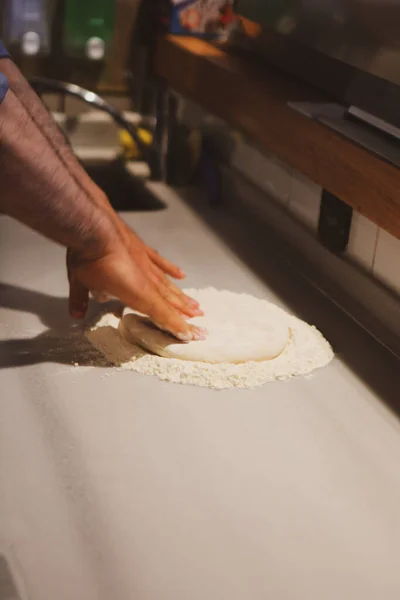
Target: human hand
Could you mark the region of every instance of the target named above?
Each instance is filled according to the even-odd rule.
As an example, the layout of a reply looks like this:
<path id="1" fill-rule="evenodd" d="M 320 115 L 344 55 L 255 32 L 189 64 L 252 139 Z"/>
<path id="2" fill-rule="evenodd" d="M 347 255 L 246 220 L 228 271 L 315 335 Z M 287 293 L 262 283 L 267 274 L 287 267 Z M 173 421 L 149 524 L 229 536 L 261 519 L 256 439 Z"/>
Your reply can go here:
<path id="1" fill-rule="evenodd" d="M 143 272 L 147 274 L 161 296 L 184 317 L 191 317 L 200 316 L 203 314 L 196 300 L 185 295 L 182 290 L 169 279 L 169 277 L 179 280 L 183 280 L 186 276 L 184 272 L 178 267 L 162 256 L 154 249 L 146 245 L 128 225 L 121 218 L 119 226 L 129 253 L 132 258 L 140 267 Z"/>
<path id="2" fill-rule="evenodd" d="M 112 207 L 107 197 L 102 190 L 95 185 L 93 181 L 90 181 L 90 193 L 93 200 L 106 212 L 124 241 L 133 260 L 150 279 L 161 296 L 184 317 L 195 317 L 203 314 L 197 301 L 185 295 L 181 289 L 168 278 L 182 280 L 187 276 L 180 268 L 163 257 L 154 249 L 146 245 L 118 214 Z M 100 290 L 91 290 L 96 300 L 102 302 L 107 301 L 111 298 Z"/>
<path id="3" fill-rule="evenodd" d="M 116 297 L 128 306 L 148 316 L 158 327 L 169 332 L 182 341 L 200 340 L 205 338 L 205 332 L 201 329 L 190 325 L 185 321 L 184 316 L 194 316 L 201 313 L 196 302 L 174 291 L 174 286 L 170 287 L 165 282 L 165 270 L 172 272 L 177 268 L 145 245 L 132 233 L 131 244 L 127 243 L 128 235 L 123 239 L 119 235 L 98 255 L 93 258 L 81 252 L 67 250 L 67 266 L 70 289 L 69 307 L 71 315 L 77 318 L 83 318 L 87 311 L 89 292 L 98 292 L 107 297 Z"/>

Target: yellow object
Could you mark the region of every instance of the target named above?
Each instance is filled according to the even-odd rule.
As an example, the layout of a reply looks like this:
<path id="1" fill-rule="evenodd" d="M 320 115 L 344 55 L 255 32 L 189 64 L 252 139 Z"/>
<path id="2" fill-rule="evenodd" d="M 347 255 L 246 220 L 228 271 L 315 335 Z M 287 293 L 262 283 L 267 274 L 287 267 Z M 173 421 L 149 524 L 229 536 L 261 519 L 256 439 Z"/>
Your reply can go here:
<path id="1" fill-rule="evenodd" d="M 128 160 L 136 160 L 140 158 L 140 151 L 135 141 L 128 131 L 124 130 L 120 130 L 120 140 L 123 151 L 124 157 Z M 153 138 L 152 133 L 145 129 L 138 128 L 137 133 L 142 142 L 149 147 L 151 145 Z"/>

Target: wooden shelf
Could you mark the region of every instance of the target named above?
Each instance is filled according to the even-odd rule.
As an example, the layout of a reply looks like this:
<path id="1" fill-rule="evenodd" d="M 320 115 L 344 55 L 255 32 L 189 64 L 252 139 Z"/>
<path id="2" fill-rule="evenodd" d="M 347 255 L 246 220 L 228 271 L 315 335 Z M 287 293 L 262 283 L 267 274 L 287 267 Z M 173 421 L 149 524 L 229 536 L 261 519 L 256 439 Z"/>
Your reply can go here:
<path id="1" fill-rule="evenodd" d="M 202 40 L 167 36 L 159 39 L 155 60 L 156 71 L 179 93 L 194 100 L 210 112 L 220 117 L 290 165 L 350 205 L 387 231 L 400 238 L 400 170 L 337 134 L 323 125 L 308 119 L 288 107 L 288 101 L 328 101 L 316 90 L 265 66 L 261 69 L 243 60 L 229 55 Z"/>

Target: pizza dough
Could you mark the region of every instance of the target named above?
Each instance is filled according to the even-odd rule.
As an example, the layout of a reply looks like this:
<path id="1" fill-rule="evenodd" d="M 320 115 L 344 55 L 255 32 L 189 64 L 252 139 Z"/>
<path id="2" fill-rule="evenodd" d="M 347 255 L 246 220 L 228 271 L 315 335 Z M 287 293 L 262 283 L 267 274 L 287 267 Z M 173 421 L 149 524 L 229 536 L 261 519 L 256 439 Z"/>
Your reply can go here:
<path id="1" fill-rule="evenodd" d="M 257 310 L 258 324 L 265 314 L 272 315 L 274 322 L 285 323 L 290 331 L 290 340 L 284 351 L 273 360 L 254 361 L 237 364 L 227 363 L 209 363 L 162 357 L 144 350 L 137 345 L 127 341 L 121 333 L 125 326 L 121 325 L 122 310 L 106 310 L 99 314 L 86 332 L 86 337 L 101 354 L 97 358 L 99 366 L 104 366 L 103 360 L 106 359 L 108 366 L 112 365 L 116 368 L 130 371 L 134 374 L 142 376 L 155 377 L 169 383 L 199 386 L 215 390 L 240 389 L 253 389 L 270 382 L 284 381 L 294 377 L 309 376 L 318 369 L 327 366 L 335 356 L 329 343 L 315 327 L 288 313 L 282 308 L 265 300 L 257 300 L 251 296 L 242 293 L 241 301 Z M 226 298 L 226 307 L 229 303 L 231 292 L 220 292 L 208 290 L 187 290 L 187 294 L 202 300 L 205 296 L 211 298 L 214 292 L 220 297 Z"/>
<path id="2" fill-rule="evenodd" d="M 271 360 L 280 355 L 288 345 L 290 338 L 290 331 L 287 320 L 283 316 L 280 320 L 272 304 L 248 295 L 212 289 L 190 291 L 199 303 L 206 316 L 193 318 L 188 322 L 207 329 L 206 340 L 183 343 L 154 326 L 149 319 L 129 309 L 125 309 L 119 328 L 121 335 L 128 341 L 162 357 L 213 364 L 224 363 L 238 364 Z"/>

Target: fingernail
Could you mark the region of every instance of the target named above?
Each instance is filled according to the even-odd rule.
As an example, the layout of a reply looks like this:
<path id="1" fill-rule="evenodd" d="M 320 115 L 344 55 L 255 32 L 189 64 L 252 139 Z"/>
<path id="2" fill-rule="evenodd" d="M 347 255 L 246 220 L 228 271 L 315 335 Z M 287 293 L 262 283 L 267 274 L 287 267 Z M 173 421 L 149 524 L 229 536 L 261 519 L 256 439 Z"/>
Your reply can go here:
<path id="1" fill-rule="evenodd" d="M 200 309 L 193 309 L 193 312 L 195 316 L 204 316 L 204 312 Z"/>
<path id="2" fill-rule="evenodd" d="M 186 272 L 182 271 L 184 270 L 179 269 L 179 273 L 182 278 L 186 278 L 187 276 Z"/>
<path id="3" fill-rule="evenodd" d="M 197 341 L 203 341 L 205 340 L 208 333 L 206 329 L 204 328 L 196 328 L 193 332 L 193 339 Z"/>
<path id="4" fill-rule="evenodd" d="M 199 307 L 199 303 L 195 300 L 194 299 L 189 297 L 189 305 L 194 308 L 198 308 Z"/>
<path id="5" fill-rule="evenodd" d="M 204 341 L 206 339 L 206 335 L 204 333 L 200 332 L 197 332 L 193 334 L 193 340 L 198 341 Z"/>
<path id="6" fill-rule="evenodd" d="M 180 341 L 184 342 L 188 342 L 192 341 L 193 337 L 193 335 L 189 333 L 187 334 L 179 333 L 178 335 L 177 333 L 177 337 Z"/>

